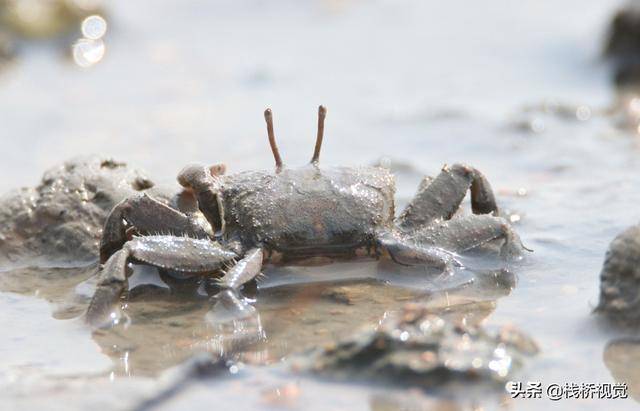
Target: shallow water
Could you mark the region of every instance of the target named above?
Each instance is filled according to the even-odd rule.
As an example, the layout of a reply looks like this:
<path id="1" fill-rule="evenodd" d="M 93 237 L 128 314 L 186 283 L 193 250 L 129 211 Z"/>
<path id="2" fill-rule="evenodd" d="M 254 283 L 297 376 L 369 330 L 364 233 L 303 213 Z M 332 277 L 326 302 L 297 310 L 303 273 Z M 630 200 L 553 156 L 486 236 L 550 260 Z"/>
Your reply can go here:
<path id="1" fill-rule="evenodd" d="M 640 379 L 630 368 L 638 348 L 589 314 L 597 300 L 598 276 L 607 244 L 618 232 L 639 220 L 638 138 L 602 112 L 615 101 L 607 67 L 598 60 L 604 29 L 618 1 L 511 2 L 502 0 L 477 5 L 459 1 L 333 1 L 309 2 L 169 2 L 109 3 L 105 60 L 90 69 L 80 69 L 62 57 L 62 44 L 25 44 L 18 59 L 0 72 L 1 141 L 7 154 L 0 165 L 0 190 L 36 183 L 44 169 L 76 154 L 104 153 L 146 168 L 153 177 L 170 183 L 186 162 L 226 162 L 230 171 L 272 167 L 261 114 L 266 105 L 273 107 L 276 131 L 284 159 L 289 164 L 303 164 L 312 153 L 316 106 L 321 102 L 329 107 L 322 161 L 333 164 L 370 164 L 387 155 L 397 170 L 399 203 L 407 203 L 423 174 L 435 174 L 443 164 L 464 161 L 482 170 L 493 184 L 502 207 L 520 218 L 515 225 L 525 244 L 536 251 L 513 269 L 518 281 L 512 291 L 510 283 L 434 296 L 433 306 L 462 305 L 449 315 L 464 315 L 496 325 L 512 323 L 536 338 L 543 352 L 526 365 L 524 380 L 548 383 L 628 381 L 632 395 L 638 399 Z M 1 274 L 0 322 L 13 336 L 0 342 L 2 399 L 12 407 L 40 407 L 47 398 L 68 399 L 70 407 L 83 408 L 101 401 L 126 408 L 155 388 L 157 374 L 201 349 L 229 350 L 224 344 L 214 345 L 220 330 L 207 329 L 201 321 L 208 307 L 196 299 L 169 295 L 161 289 L 130 301 L 131 327 L 92 335 L 73 320 L 91 295 L 91 267 L 84 269 L 21 270 Z M 326 409 L 329 400 L 338 409 L 395 409 L 403 400 L 409 408 L 469 409 L 474 401 L 439 399 L 408 391 L 375 393 L 379 388 L 335 384 L 268 372 L 294 351 L 322 344 L 358 326 L 373 327 L 384 313 L 419 295 L 419 287 L 408 288 L 399 273 L 373 264 L 347 265 L 328 268 L 273 270 L 257 301 L 267 340 L 254 341 L 240 351 L 248 369 L 227 380 L 190 386 L 190 407 L 205 407 L 214 395 L 221 407 L 280 406 Z M 525 410 L 547 406 L 565 409 L 636 409 L 637 402 L 518 400 L 487 399 L 484 407 Z M 144 270 L 136 277 L 157 283 L 153 270 Z M 307 284 L 329 274 L 344 281 Z M 162 407 L 170 410 L 186 406 L 178 397 Z M 391 285 L 376 281 L 380 271 L 391 280 Z M 34 390 L 46 393 L 39 399 L 25 394 Z"/>

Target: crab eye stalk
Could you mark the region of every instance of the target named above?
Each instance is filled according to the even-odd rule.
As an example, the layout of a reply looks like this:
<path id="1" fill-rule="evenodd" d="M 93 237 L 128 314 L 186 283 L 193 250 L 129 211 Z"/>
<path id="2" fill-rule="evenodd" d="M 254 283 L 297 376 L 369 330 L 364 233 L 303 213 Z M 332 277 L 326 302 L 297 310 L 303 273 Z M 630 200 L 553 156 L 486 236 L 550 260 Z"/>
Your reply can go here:
<path id="1" fill-rule="evenodd" d="M 310 163 L 316 164 L 318 163 L 322 144 L 323 140 L 324 130 L 324 123 L 326 115 L 327 110 L 324 106 L 320 105 L 318 109 L 318 119 L 317 136 L 313 156 Z"/>
<path id="2" fill-rule="evenodd" d="M 283 164 L 278 148 L 276 144 L 274 131 L 273 124 L 272 113 L 271 109 L 267 108 L 264 113 L 264 115 L 267 125 L 267 129 L 269 141 L 276 165 L 276 171 L 278 172 L 283 168 Z"/>

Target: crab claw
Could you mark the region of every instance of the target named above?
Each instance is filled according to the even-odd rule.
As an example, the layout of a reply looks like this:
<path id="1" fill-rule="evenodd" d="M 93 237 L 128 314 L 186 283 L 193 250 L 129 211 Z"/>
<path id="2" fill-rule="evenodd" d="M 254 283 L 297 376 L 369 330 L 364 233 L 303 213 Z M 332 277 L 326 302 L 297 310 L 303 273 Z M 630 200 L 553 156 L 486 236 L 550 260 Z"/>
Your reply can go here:
<path id="1" fill-rule="evenodd" d="M 199 164 L 191 164 L 182 169 L 177 178 L 178 182 L 187 190 L 192 191 L 196 196 L 198 203 L 198 207 L 212 227 L 218 233 L 224 233 L 225 229 L 224 210 L 221 198 L 218 196 L 219 188 L 216 177 L 223 174 L 227 169 L 223 164 L 219 164 L 209 167 Z"/>

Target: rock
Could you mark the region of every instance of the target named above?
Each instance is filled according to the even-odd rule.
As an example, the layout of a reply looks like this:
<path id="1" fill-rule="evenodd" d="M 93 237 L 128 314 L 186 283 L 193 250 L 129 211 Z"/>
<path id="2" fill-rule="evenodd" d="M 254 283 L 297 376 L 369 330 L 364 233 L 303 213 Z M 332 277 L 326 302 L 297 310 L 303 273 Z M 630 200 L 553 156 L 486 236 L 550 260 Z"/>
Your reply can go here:
<path id="1" fill-rule="evenodd" d="M 640 80 L 640 7 L 636 4 L 630 3 L 615 14 L 609 29 L 609 33 L 604 52 L 606 57 L 614 63 L 615 75 L 615 83 L 619 86 L 628 86 L 637 85 Z"/>
<path id="2" fill-rule="evenodd" d="M 406 305 L 400 312 L 385 319 L 377 330 L 364 332 L 313 352 L 310 360 L 301 359 L 296 368 L 344 380 L 354 379 L 395 381 L 426 388 L 454 381 L 474 381 L 494 383 L 502 387 L 522 365 L 524 357 L 534 355 L 538 352 L 537 344 L 530 338 L 512 327 L 504 327 L 496 333 L 489 333 L 480 327 L 448 322 L 435 315 L 423 304 L 412 303 Z"/>
<path id="3" fill-rule="evenodd" d="M 615 382 L 627 384 L 628 389 L 628 393 L 636 402 L 640 402 L 640 371 L 637 366 L 640 356 L 640 339 L 627 337 L 613 340 L 607 343 L 602 356 L 605 365 L 611 374 Z"/>
<path id="4" fill-rule="evenodd" d="M 601 273 L 600 296 L 599 303 L 595 311 L 603 314 L 616 322 L 631 325 L 640 325 L 640 224 L 629 228 L 620 234 L 612 241 L 606 254 L 604 263 Z"/>
<path id="5" fill-rule="evenodd" d="M 45 172 L 39 185 L 34 188 L 22 188 L 0 197 L 0 266 L 33 265 L 75 265 L 95 260 L 98 254 L 98 246 L 103 224 L 112 207 L 125 198 L 136 193 L 146 191 L 154 185 L 141 171 L 111 159 L 97 156 L 90 156 L 70 160 Z"/>

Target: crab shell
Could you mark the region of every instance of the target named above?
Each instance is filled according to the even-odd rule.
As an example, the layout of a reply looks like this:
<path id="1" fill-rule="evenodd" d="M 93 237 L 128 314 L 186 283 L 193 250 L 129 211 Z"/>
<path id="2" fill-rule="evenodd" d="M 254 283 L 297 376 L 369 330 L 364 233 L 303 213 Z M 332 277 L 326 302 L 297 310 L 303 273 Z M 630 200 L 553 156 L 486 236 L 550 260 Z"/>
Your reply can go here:
<path id="1" fill-rule="evenodd" d="M 395 179 L 388 169 L 377 167 L 343 167 L 321 168 L 313 164 L 301 168 L 285 169 L 279 172 L 252 171 L 220 177 L 216 201 L 219 206 L 219 227 L 225 227 L 222 235 L 226 241 L 238 241 L 246 248 L 261 246 L 270 262 L 288 262 L 308 259 L 312 257 L 337 259 L 372 254 L 375 250 L 375 232 L 393 225 L 394 209 Z"/>

